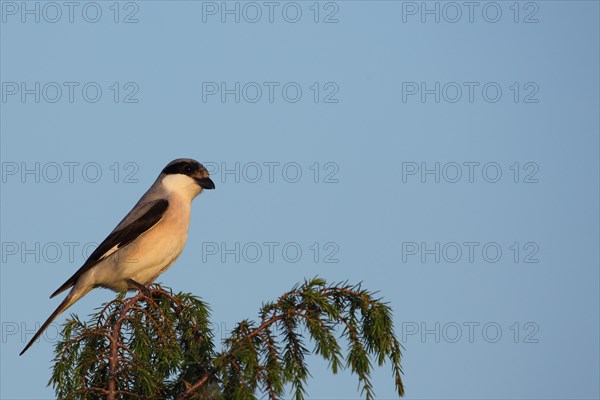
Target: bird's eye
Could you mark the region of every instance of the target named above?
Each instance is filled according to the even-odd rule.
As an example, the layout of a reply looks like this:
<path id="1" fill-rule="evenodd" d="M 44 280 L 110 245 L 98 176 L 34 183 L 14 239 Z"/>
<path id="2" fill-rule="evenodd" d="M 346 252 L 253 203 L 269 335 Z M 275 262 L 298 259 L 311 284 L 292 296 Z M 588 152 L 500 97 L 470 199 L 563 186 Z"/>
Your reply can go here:
<path id="1" fill-rule="evenodd" d="M 191 173 L 192 171 L 192 167 L 189 165 L 185 165 L 184 168 L 184 172 L 187 173 Z"/>

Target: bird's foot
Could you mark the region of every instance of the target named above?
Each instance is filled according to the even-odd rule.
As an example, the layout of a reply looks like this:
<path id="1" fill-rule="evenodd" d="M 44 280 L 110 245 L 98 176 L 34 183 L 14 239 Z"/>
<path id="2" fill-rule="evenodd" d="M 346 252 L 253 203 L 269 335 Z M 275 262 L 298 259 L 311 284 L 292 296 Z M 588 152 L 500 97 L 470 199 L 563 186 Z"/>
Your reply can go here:
<path id="1" fill-rule="evenodd" d="M 130 289 L 137 290 L 144 294 L 147 297 L 151 297 L 150 291 L 149 287 L 146 286 L 132 279 L 127 279 L 127 283 L 129 284 L 130 288 Z"/>

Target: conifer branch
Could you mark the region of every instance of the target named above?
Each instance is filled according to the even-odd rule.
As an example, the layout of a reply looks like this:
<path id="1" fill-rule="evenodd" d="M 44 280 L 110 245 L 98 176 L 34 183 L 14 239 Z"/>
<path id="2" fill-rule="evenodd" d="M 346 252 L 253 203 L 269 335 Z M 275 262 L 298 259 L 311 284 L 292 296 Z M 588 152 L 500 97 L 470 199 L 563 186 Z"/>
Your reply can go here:
<path id="1" fill-rule="evenodd" d="M 362 393 L 366 399 L 374 399 L 375 392 L 370 378 L 374 363 L 380 366 L 387 362 L 391 365 L 398 395 L 404 396 L 401 363 L 401 347 L 394 333 L 391 309 L 371 292 L 345 282 L 328 286 L 320 277 L 302 282 L 273 302 L 261 306 L 258 322 L 244 320 L 236 325 L 218 353 L 214 348 L 214 339 L 210 327 L 208 306 L 196 297 L 182 293 L 174 294 L 168 289 L 155 285 L 128 298 L 123 293 L 100 309 L 86 325 L 73 315 L 66 323 L 62 332 L 62 340 L 56 345 L 54 370 L 50 380 L 59 398 L 76 399 L 136 399 L 256 399 L 261 393 L 270 399 L 280 398 L 289 387 L 297 400 L 304 399 L 309 371 L 305 358 L 312 353 L 323 356 L 334 374 L 346 367 L 358 377 Z M 314 347 L 312 352 L 306 347 L 310 342 Z"/>

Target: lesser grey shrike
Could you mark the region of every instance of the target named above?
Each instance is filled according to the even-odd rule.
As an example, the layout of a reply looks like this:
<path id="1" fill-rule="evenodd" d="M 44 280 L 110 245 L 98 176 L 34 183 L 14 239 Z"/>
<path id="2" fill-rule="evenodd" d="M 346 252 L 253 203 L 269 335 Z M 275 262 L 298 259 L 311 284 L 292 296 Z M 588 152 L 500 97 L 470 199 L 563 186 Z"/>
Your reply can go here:
<path id="1" fill-rule="evenodd" d="M 91 255 L 79 270 L 52 294 L 51 298 L 71 288 L 67 296 L 36 333 L 20 354 L 21 355 L 33 344 L 55 318 L 93 289 L 99 287 L 111 289 L 117 292 L 134 288 L 141 289 L 153 282 L 157 277 L 171 266 L 181 253 L 186 243 L 190 218 L 192 200 L 205 189 L 214 189 L 215 185 L 205 167 L 195 160 L 182 158 L 173 161 L 164 168 L 154 183 L 133 208 Z"/>

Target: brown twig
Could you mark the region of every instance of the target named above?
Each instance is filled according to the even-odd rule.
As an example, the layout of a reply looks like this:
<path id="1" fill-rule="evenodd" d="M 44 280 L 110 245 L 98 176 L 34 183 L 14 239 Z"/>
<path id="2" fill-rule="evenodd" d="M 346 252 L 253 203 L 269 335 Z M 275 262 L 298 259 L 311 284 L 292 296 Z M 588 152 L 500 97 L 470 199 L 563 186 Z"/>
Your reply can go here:
<path id="1" fill-rule="evenodd" d="M 109 373 L 107 400 L 114 400 L 117 393 L 116 386 L 117 369 L 119 361 L 118 353 L 120 341 L 122 323 L 125 318 L 128 311 L 133 308 L 139 299 L 144 296 L 141 292 L 124 302 L 124 306 L 121 311 L 118 318 L 115 322 L 111 329 L 110 342 Z"/>

